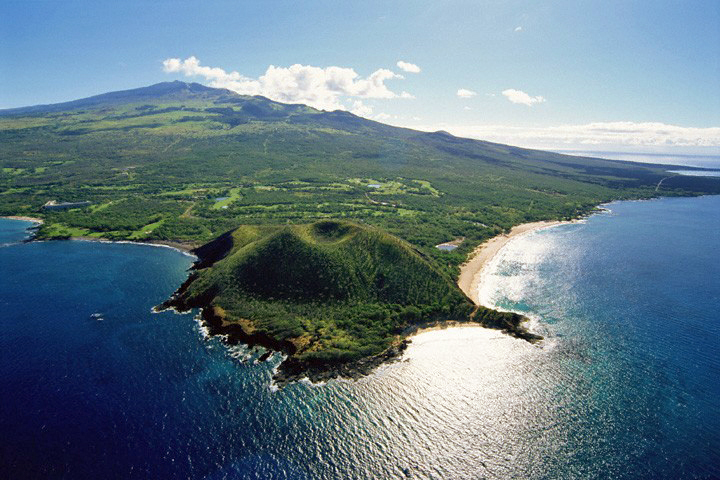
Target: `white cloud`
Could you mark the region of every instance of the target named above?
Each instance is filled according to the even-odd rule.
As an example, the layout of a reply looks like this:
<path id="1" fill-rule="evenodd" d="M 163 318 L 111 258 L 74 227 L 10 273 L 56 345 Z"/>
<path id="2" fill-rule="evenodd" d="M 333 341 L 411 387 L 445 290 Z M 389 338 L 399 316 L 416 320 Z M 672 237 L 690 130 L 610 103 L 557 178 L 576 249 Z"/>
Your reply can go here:
<path id="1" fill-rule="evenodd" d="M 585 124 L 538 127 L 524 127 L 500 125 L 455 125 L 439 124 L 412 127 L 430 131 L 445 130 L 455 135 L 532 148 L 549 149 L 569 149 L 573 148 L 593 150 L 612 150 L 612 148 L 647 149 L 662 150 L 681 147 L 688 149 L 697 148 L 720 148 L 720 127 L 686 127 L 655 122 L 640 122 L 620 121 L 618 122 L 597 122 Z"/>
<path id="2" fill-rule="evenodd" d="M 519 32 L 523 30 L 522 26 L 519 26 L 514 29 L 515 32 Z"/>
<path id="3" fill-rule="evenodd" d="M 532 96 L 522 91 L 514 89 L 507 89 L 501 92 L 511 102 L 517 104 L 521 104 L 531 106 L 537 103 L 541 103 L 545 102 L 545 98 L 541 96 Z"/>
<path id="4" fill-rule="evenodd" d="M 196 57 L 192 56 L 184 60 L 177 58 L 168 58 L 163 63 L 163 68 L 166 73 L 182 73 L 188 76 L 200 76 L 205 78 L 212 87 L 229 89 L 243 95 L 262 95 L 276 101 L 287 103 L 301 103 L 325 110 L 348 109 L 343 102 L 347 99 L 379 99 L 414 98 L 411 94 L 404 92 L 398 94 L 389 89 L 385 81 L 404 78 L 388 69 L 378 69 L 366 78 L 362 78 L 351 68 L 332 66 L 323 68 L 307 65 L 295 64 L 288 67 L 269 66 L 264 74 L 256 79 L 247 77 L 236 71 L 228 72 L 221 68 L 202 66 Z M 356 112 L 368 112 L 369 106 L 355 102 L 349 110 Z"/>
<path id="5" fill-rule="evenodd" d="M 472 110 L 472 108 L 468 106 L 464 106 L 464 110 L 468 111 L 471 110 Z"/>
<path id="6" fill-rule="evenodd" d="M 420 67 L 415 64 L 407 62 L 401 60 L 396 63 L 397 67 L 406 72 L 411 73 L 420 73 L 421 71 Z"/>
<path id="7" fill-rule="evenodd" d="M 370 117 L 373 112 L 373 107 L 366 105 L 360 100 L 354 100 L 352 103 L 352 107 L 348 110 L 356 115 L 364 117 Z"/>
<path id="8" fill-rule="evenodd" d="M 458 89 L 456 94 L 458 97 L 465 98 L 469 98 L 473 97 L 477 95 L 477 92 L 470 90 L 462 88 Z"/>

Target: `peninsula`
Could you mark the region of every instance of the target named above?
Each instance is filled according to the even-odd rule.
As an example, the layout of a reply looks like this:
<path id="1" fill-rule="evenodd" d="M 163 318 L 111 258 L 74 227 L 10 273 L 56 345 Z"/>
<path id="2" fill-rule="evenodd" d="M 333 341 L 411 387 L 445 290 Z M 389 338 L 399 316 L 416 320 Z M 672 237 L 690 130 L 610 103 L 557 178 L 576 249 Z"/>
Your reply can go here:
<path id="1" fill-rule="evenodd" d="M 326 220 L 305 225 L 285 226 L 242 226 L 195 250 L 198 259 L 189 278 L 173 296 L 159 308 L 174 308 L 180 311 L 201 307 L 203 319 L 212 334 L 225 334 L 231 343 L 241 342 L 282 352 L 289 357 L 281 364 L 275 376 L 276 383 L 281 384 L 307 377 L 315 382 L 339 376 L 354 377 L 369 373 L 375 366 L 398 355 L 407 345 L 406 337 L 418 327 L 433 322 L 475 322 L 530 341 L 542 338 L 528 332 L 522 325 L 524 318 L 517 314 L 500 312 L 474 305 L 452 280 L 435 267 L 427 257 L 407 242 L 373 227 L 345 221 Z"/>

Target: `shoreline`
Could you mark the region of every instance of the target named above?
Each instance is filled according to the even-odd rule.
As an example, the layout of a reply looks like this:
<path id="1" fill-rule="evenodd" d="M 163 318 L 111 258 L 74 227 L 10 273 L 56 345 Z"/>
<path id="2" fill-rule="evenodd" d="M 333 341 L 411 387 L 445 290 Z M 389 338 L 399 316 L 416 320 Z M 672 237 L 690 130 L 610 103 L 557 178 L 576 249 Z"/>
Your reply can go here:
<path id="1" fill-rule="evenodd" d="M 478 289 L 481 279 L 481 273 L 484 267 L 497 255 L 500 250 L 514 238 L 534 232 L 543 229 L 560 225 L 576 223 L 579 220 L 562 221 L 557 220 L 553 221 L 543 221 L 527 223 L 514 226 L 509 233 L 502 234 L 494 237 L 481 244 L 473 250 L 464 264 L 460 266 L 460 274 L 457 280 L 458 287 L 477 305 L 479 305 L 489 308 L 493 308 L 492 306 L 480 304 L 478 296 Z"/>
<path id="2" fill-rule="evenodd" d="M 197 259 L 196 255 L 192 253 L 195 248 L 198 248 L 193 244 L 188 244 L 180 242 L 164 241 L 144 241 L 122 240 L 110 240 L 102 238 L 79 236 L 77 237 L 71 237 L 66 240 L 76 241 L 80 241 L 101 243 L 122 244 L 143 245 L 164 248 L 168 248 L 179 252 L 183 254 Z M 37 241 L 39 240 L 32 239 L 29 241 Z M 46 240 L 50 242 L 54 240 Z"/>
<path id="3" fill-rule="evenodd" d="M 444 321 L 433 321 L 416 324 L 406 328 L 402 335 L 408 340 L 418 335 L 429 332 L 445 330 L 453 328 L 466 328 L 464 327 L 481 328 L 498 331 L 500 330 L 490 328 L 479 322 L 472 320 L 468 321 L 448 320 Z"/>
<path id="4" fill-rule="evenodd" d="M 22 216 L 0 216 L 2 218 L 12 220 L 32 222 L 36 226 L 28 228 L 31 232 L 31 236 L 24 240 L 25 243 L 40 241 L 45 241 L 68 240 L 106 243 L 129 244 L 145 245 L 159 247 L 170 248 L 193 257 L 197 257 L 192 252 L 198 245 L 190 242 L 170 241 L 156 240 L 152 241 L 136 240 L 111 240 L 103 238 L 84 236 L 79 236 L 66 238 L 48 239 L 38 239 L 35 234 L 36 228 L 40 225 L 44 224 L 44 220 L 36 217 Z"/>
<path id="5" fill-rule="evenodd" d="M 23 216 L 2 216 L 1 218 L 13 220 L 24 221 L 26 221 L 34 223 L 38 225 L 44 224 L 44 220 L 40 218 L 35 217 Z"/>
<path id="6" fill-rule="evenodd" d="M 145 245 L 156 247 L 169 248 L 194 258 L 198 258 L 192 252 L 198 245 L 191 243 L 187 243 L 176 241 L 169 241 L 157 240 L 153 241 L 133 240 L 111 240 L 103 238 L 80 236 L 67 238 L 49 239 L 38 239 L 35 234 L 37 227 L 43 224 L 44 220 L 36 217 L 20 216 L 0 216 L 2 218 L 12 220 L 32 222 L 35 226 L 27 228 L 31 233 L 29 237 L 23 241 L 26 243 L 44 241 L 52 241 L 67 240 L 106 243 Z"/>

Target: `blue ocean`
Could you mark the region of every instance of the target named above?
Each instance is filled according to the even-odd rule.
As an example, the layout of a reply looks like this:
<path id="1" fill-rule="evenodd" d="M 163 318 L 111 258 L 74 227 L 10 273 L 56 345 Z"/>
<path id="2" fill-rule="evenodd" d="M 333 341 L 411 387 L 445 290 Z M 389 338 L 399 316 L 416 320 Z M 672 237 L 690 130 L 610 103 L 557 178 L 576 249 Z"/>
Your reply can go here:
<path id="1" fill-rule="evenodd" d="M 277 354 L 264 364 L 254 361 L 262 352 L 224 345 L 218 338 L 207 338 L 193 314 L 153 313 L 151 308 L 167 298 L 185 278 L 193 259 L 174 250 L 152 246 L 71 241 L 20 243 L 30 223 L 0 219 L 0 478 L 137 479 L 188 478 L 494 478 L 670 479 L 720 478 L 720 196 L 611 203 L 605 212 L 576 223 L 535 232 L 512 240 L 483 272 L 482 301 L 528 314 L 546 340 L 537 346 L 479 327 L 451 328 L 417 334 L 403 358 L 358 381 L 332 381 L 324 385 L 294 384 L 277 391 L 271 384 L 272 371 L 282 359 Z"/>

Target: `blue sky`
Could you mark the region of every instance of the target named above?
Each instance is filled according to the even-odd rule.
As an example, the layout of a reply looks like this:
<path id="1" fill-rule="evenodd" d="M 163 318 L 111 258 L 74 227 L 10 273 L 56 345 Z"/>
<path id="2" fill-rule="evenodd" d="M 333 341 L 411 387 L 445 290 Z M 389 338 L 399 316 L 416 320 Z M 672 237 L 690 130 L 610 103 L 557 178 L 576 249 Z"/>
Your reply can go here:
<path id="1" fill-rule="evenodd" d="M 262 94 L 278 100 L 310 103 L 320 108 L 344 108 L 383 122 L 432 130 L 441 128 L 457 134 L 540 148 L 618 149 L 646 151 L 720 153 L 720 3 L 716 1 L 543 1 L 401 2 L 379 1 L 348 2 L 134 1 L 62 1 L 4 0 L 0 6 L 0 108 L 64 101 L 110 91 L 178 79 L 234 88 L 242 93 Z"/>

